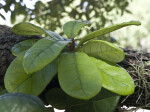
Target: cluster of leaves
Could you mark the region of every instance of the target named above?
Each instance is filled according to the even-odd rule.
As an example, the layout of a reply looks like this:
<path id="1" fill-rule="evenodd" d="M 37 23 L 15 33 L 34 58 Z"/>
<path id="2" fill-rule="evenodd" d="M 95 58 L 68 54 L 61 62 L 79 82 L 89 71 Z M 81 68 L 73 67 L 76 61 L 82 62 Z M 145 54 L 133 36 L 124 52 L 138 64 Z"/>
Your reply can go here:
<path id="1" fill-rule="evenodd" d="M 92 40 L 95 38 L 111 32 L 126 26 L 133 25 L 140 25 L 140 22 L 135 21 L 127 22 L 115 25 L 95 31 L 87 35 L 78 43 L 74 39 L 78 34 L 80 29 L 85 26 L 90 26 L 91 22 L 78 20 L 76 21 L 71 21 L 64 24 L 63 29 L 68 38 L 64 38 L 58 34 L 41 28 L 30 23 L 24 22 L 15 25 L 12 29 L 15 34 L 22 35 L 39 35 L 46 34 L 50 37 L 44 37 L 40 39 L 32 39 L 26 40 L 20 43 L 15 45 L 12 49 L 12 53 L 17 56 L 15 60 L 9 66 L 5 75 L 4 81 L 6 89 L 10 93 L 22 93 L 35 95 L 37 96 L 41 94 L 54 77 L 54 76 L 58 75 L 59 84 L 61 88 L 54 88 L 49 90 L 45 95 L 47 101 L 53 108 L 64 109 L 71 112 L 100 112 L 109 112 L 113 111 L 119 99 L 119 95 L 128 95 L 133 93 L 135 88 L 134 86 L 134 82 L 126 70 L 116 64 L 124 59 L 124 53 L 122 49 L 111 43 L 101 40 Z"/>
<path id="2" fill-rule="evenodd" d="M 11 21 L 13 24 L 16 20 L 16 17 L 19 15 L 24 15 L 24 19 L 25 21 L 29 21 L 33 20 L 40 24 L 41 25 L 46 25 L 45 27 L 46 29 L 50 29 L 53 31 L 58 28 L 62 28 L 60 27 L 65 23 L 62 23 L 62 21 L 65 17 L 69 17 L 72 19 L 80 20 L 78 19 L 85 20 L 89 20 L 93 22 L 97 21 L 95 24 L 95 29 L 99 29 L 99 28 L 104 26 L 108 21 L 111 22 L 113 21 L 114 17 L 114 15 L 118 14 L 121 15 L 125 12 L 129 12 L 131 11 L 127 10 L 127 6 L 128 6 L 130 1 L 133 1 L 131 0 L 85 0 L 78 0 L 78 1 L 77 5 L 74 0 L 53 0 L 46 2 L 48 3 L 44 3 L 41 1 L 37 1 L 35 4 L 34 9 L 28 8 L 24 2 L 23 0 L 17 0 L 17 2 L 14 0 L 3 0 L 1 1 L 5 1 L 5 5 L 2 5 L 2 7 L 5 11 L 6 12 L 11 11 Z M 5 18 L 4 15 L 0 15 L 1 17 Z M 14 9 L 11 9 L 11 6 L 14 6 Z M 34 0 L 30 0 L 31 2 Z"/>

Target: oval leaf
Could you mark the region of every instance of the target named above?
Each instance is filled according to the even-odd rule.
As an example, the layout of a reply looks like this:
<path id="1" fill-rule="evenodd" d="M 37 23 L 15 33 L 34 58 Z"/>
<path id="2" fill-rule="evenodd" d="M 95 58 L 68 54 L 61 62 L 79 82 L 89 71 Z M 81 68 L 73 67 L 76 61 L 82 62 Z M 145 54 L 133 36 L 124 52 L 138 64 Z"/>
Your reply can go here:
<path id="1" fill-rule="evenodd" d="M 23 52 L 24 51 L 28 50 L 31 46 L 32 48 L 32 45 L 36 43 L 39 39 L 30 39 L 23 41 L 13 46 L 11 50 L 14 56 L 16 56 Z"/>
<path id="2" fill-rule="evenodd" d="M 46 30 L 42 28 L 31 23 L 26 22 L 22 22 L 20 23 L 19 23 L 13 26 L 12 30 L 15 34 L 20 35 L 28 35 L 26 36 L 33 35 L 38 35 L 47 34 L 54 39 L 58 40 L 59 39 L 63 40 L 63 39 L 60 35 L 55 33 L 51 31 Z"/>
<path id="3" fill-rule="evenodd" d="M 91 56 L 102 59 L 112 62 L 119 63 L 117 62 L 123 61 L 123 60 L 125 56 L 125 55 L 122 49 L 121 49 L 112 43 L 106 42 L 107 41 L 97 40 L 92 40 L 88 42 L 77 50 L 78 51 L 83 52 L 89 55 L 90 56 Z"/>
<path id="4" fill-rule="evenodd" d="M 91 24 L 92 23 L 88 21 L 76 20 L 77 21 L 72 21 L 65 23 L 63 27 L 63 31 L 67 36 L 69 38 L 75 38 L 78 34 L 78 33 L 82 27 L 86 26 L 90 26 Z"/>
<path id="5" fill-rule="evenodd" d="M 23 64 L 23 58 L 25 53 L 23 52 L 12 62 L 8 68 L 6 73 L 5 76 L 4 80 L 5 86 L 8 92 L 17 92 L 31 94 L 35 95 L 39 95 L 45 88 L 55 75 L 57 72 L 57 60 L 56 60 L 49 64 L 44 68 L 40 71 L 37 72 L 33 74 L 28 74 L 24 71 Z"/>
<path id="6" fill-rule="evenodd" d="M 12 30 L 15 34 L 20 35 L 40 35 L 45 34 L 45 33 L 44 29 L 43 29 L 40 27 L 30 23 L 26 22 L 23 22 L 19 23 L 13 26 Z"/>
<path id="7" fill-rule="evenodd" d="M 111 96 L 113 97 L 108 97 L 108 98 L 96 101 L 92 101 L 88 103 L 84 103 L 79 105 L 74 106 L 70 109 L 71 111 L 72 112 L 114 112 L 115 109 L 117 105 L 119 100 L 119 96 Z"/>
<path id="8" fill-rule="evenodd" d="M 55 59 L 57 58 L 57 57 L 65 46 L 70 42 L 68 41 L 64 41 L 54 40 L 47 38 L 45 38 L 40 40 L 30 48 L 26 53 L 24 57 L 23 65 L 26 72 L 26 73 L 30 74 L 40 70 L 50 63 Z"/>
<path id="9" fill-rule="evenodd" d="M 64 53 L 60 56 L 58 68 L 58 77 L 61 88 L 69 95 L 73 97 L 81 99 L 85 99 L 86 100 L 91 98 L 95 96 L 100 91 L 101 87 L 101 78 L 98 70 L 96 66 L 93 62 L 88 55 L 85 54 L 80 52 L 77 52 L 73 53 Z"/>
<path id="10" fill-rule="evenodd" d="M 67 109 L 71 107 L 73 105 L 79 104 L 80 103 L 84 103 L 88 101 L 86 100 L 82 100 L 76 99 L 68 95 L 60 88 L 52 88 L 52 89 L 48 91 L 45 95 L 46 100 L 51 106 L 52 104 L 52 107 L 59 109 Z M 57 98 L 56 96 L 57 94 Z"/>
<path id="11" fill-rule="evenodd" d="M 17 93 L 17 94 L 12 93 L 10 94 L 11 93 L 0 96 L 0 112 L 46 112 L 46 109 L 43 103 L 39 98 L 34 96 L 28 95 Z"/>
<path id="12" fill-rule="evenodd" d="M 116 107 L 119 100 L 120 96 L 115 94 L 116 93 L 113 93 L 103 88 L 102 89 L 98 95 L 97 95 L 93 98 L 89 100 L 82 100 L 76 99 L 67 95 L 67 94 L 63 92 L 61 88 L 54 88 L 50 90 L 46 93 L 46 99 L 50 105 L 51 105 L 55 108 L 60 109 L 64 109 L 71 112 L 73 111 L 74 112 L 113 112 L 113 111 Z M 57 94 L 57 98 L 56 96 Z"/>
<path id="13" fill-rule="evenodd" d="M 99 60 L 98 60 L 95 58 L 91 57 L 91 58 L 93 61 L 97 66 L 97 68 L 98 68 L 102 78 L 102 86 L 107 89 L 111 91 L 120 95 L 128 95 L 133 93 L 135 88 L 134 82 L 133 80 L 126 70 L 119 66 L 113 63 L 109 63 L 109 64 L 103 61 Z"/>
<path id="14" fill-rule="evenodd" d="M 45 96 L 47 102 L 53 107 L 59 109 L 67 109 L 68 105 L 68 102 L 66 101 L 67 95 L 59 88 L 53 88 L 47 92 Z M 57 94 L 57 98 L 56 96 Z"/>
<path id="15" fill-rule="evenodd" d="M 106 34 L 119 29 L 126 26 L 133 25 L 137 25 L 137 26 L 142 24 L 138 21 L 129 21 L 131 22 L 126 22 L 119 24 L 113 25 L 109 27 L 103 28 L 99 30 L 93 32 L 85 36 L 79 43 L 77 47 L 78 49 L 80 46 L 80 45 L 87 41 L 95 38 Z"/>

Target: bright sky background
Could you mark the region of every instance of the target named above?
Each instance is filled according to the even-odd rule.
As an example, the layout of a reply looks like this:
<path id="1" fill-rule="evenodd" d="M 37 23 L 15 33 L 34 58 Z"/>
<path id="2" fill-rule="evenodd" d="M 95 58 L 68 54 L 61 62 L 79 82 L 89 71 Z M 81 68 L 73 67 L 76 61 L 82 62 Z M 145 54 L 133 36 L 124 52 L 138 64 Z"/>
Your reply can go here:
<path id="1" fill-rule="evenodd" d="M 5 15 L 6 20 L 3 20 L 0 16 L 0 23 L 1 25 L 5 25 L 12 26 L 10 22 L 10 12 L 6 13 L 5 12 L 3 9 L 0 9 L 0 13 L 4 15 Z M 32 8 L 33 10 L 35 2 L 39 0 L 35 0 L 31 2 L 30 0 L 24 0 L 24 3 L 28 5 L 27 6 L 28 8 Z M 138 112 L 150 112 L 150 110 L 137 110 L 139 111 L 135 111 Z M 2 4 L 4 4 L 6 3 L 2 0 L 0 0 L 1 5 Z M 59 110 L 55 110 L 55 112 L 63 112 L 65 111 Z M 46 2 L 51 0 L 42 0 L 42 2 Z M 141 1 L 139 0 L 135 0 L 136 4 L 138 2 L 136 1 Z M 146 8 L 142 6 L 144 5 L 139 5 L 143 8 Z M 150 1 L 150 0 L 149 0 L 147 0 L 147 2 L 148 4 L 148 1 Z M 142 1 L 146 1 L 146 0 L 142 0 Z M 15 0 L 18 1 L 20 0 Z M 126 17 L 129 18 L 131 17 Z M 13 9 L 13 6 L 12 7 Z"/>

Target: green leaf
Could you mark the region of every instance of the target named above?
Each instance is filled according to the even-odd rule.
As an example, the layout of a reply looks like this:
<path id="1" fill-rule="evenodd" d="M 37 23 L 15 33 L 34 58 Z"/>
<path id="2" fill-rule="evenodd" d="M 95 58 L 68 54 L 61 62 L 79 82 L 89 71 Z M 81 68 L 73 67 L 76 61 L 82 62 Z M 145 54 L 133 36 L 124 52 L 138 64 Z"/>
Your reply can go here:
<path id="1" fill-rule="evenodd" d="M 5 16 L 0 13 L 0 17 L 4 20 L 6 20 Z"/>
<path id="2" fill-rule="evenodd" d="M 11 11 L 11 24 L 14 24 L 16 21 L 16 11 Z"/>
<path id="3" fill-rule="evenodd" d="M 0 91 L 2 91 L 4 89 L 0 84 Z"/>
<path id="4" fill-rule="evenodd" d="M 113 97 L 108 97 L 108 98 L 96 101 L 92 101 L 89 103 L 84 103 L 80 105 L 74 106 L 70 109 L 71 111 L 72 112 L 114 112 L 114 108 L 115 109 L 117 105 L 119 100 L 119 96 L 111 96 Z"/>
<path id="5" fill-rule="evenodd" d="M 6 72 L 4 80 L 5 86 L 8 92 L 17 92 L 31 94 L 35 95 L 39 95 L 45 88 L 55 75 L 57 72 L 57 68 L 58 60 L 56 60 L 49 64 L 44 68 L 40 71 L 37 72 L 33 74 L 28 74 L 24 71 L 23 64 L 23 59 L 25 52 L 23 52 L 11 63 Z"/>
<path id="6" fill-rule="evenodd" d="M 46 101 L 53 107 L 61 110 L 62 109 L 66 109 L 75 104 L 83 103 L 84 101 L 84 103 L 87 101 L 83 100 L 76 99 L 72 97 L 67 95 L 61 88 L 52 88 L 52 89 L 48 91 L 45 95 Z"/>
<path id="7" fill-rule="evenodd" d="M 23 22 L 19 23 L 13 26 L 12 30 L 15 34 L 20 35 L 40 35 L 45 34 L 45 33 L 44 29 L 43 29 L 40 27 L 30 23 L 26 22 Z"/>
<path id="8" fill-rule="evenodd" d="M 102 89 L 100 93 L 93 98 L 89 100 L 82 100 L 76 99 L 67 95 L 67 94 L 62 91 L 62 89 L 58 88 L 54 88 L 50 90 L 46 93 L 46 95 L 45 96 L 48 103 L 54 107 L 55 108 L 60 109 L 64 109 L 70 112 L 101 112 L 113 112 L 113 111 L 117 105 L 117 104 L 119 100 L 120 96 L 116 95 L 116 94 L 109 91 L 103 88 Z"/>
<path id="9" fill-rule="evenodd" d="M 32 45 L 36 43 L 39 39 L 29 39 L 24 41 L 23 41 L 13 46 L 11 50 L 14 56 L 17 56 L 24 51 L 28 50 L 31 46 L 32 48 Z"/>
<path id="10" fill-rule="evenodd" d="M 48 107 L 47 109 L 46 107 L 46 112 L 54 112 L 54 109 L 52 107 Z"/>
<path id="11" fill-rule="evenodd" d="M 4 90 L 0 91 L 0 95 L 6 94 L 7 92 L 5 88 Z"/>
<path id="12" fill-rule="evenodd" d="M 68 38 L 75 38 L 78 34 L 78 33 L 82 27 L 86 26 L 90 26 L 91 24 L 91 22 L 87 21 L 78 20 L 74 21 L 71 21 L 64 24 L 63 29 L 64 33 L 66 34 Z"/>
<path id="13" fill-rule="evenodd" d="M 18 94 L 10 93 L 12 94 L 7 94 L 0 96 L 0 112 L 46 112 L 46 109 L 42 101 L 37 97 L 29 95 L 22 94 L 20 93 L 16 93 Z"/>
<path id="14" fill-rule="evenodd" d="M 89 99 L 93 97 L 97 94 L 98 94 L 101 89 L 101 77 L 97 68 L 95 64 L 90 58 L 89 56 L 84 53 L 78 52 L 74 52 L 76 53 L 64 53 L 60 56 L 58 68 L 58 77 L 61 88 L 69 95 L 76 98 L 81 99 L 85 99 L 85 100 Z"/>
<path id="15" fill-rule="evenodd" d="M 49 38 L 46 38 L 42 39 L 35 43 L 26 53 L 24 57 L 23 65 L 26 72 L 26 73 L 30 74 L 40 70 L 50 63 L 55 59 L 57 58 L 57 57 L 65 46 L 70 42 L 68 41 L 58 40 L 54 40 Z"/>
<path id="16" fill-rule="evenodd" d="M 47 34 L 51 37 L 57 40 L 59 39 L 63 40 L 63 37 L 56 33 L 51 31 L 45 30 L 46 34 Z"/>
<path id="17" fill-rule="evenodd" d="M 97 40 L 92 40 L 88 42 L 77 50 L 79 52 L 83 52 L 89 55 L 90 56 L 97 57 L 95 58 L 103 59 L 108 61 L 117 63 L 121 61 L 123 61 L 123 60 L 125 56 L 125 55 L 122 49 L 121 49 L 112 43 L 106 42 L 107 41 Z"/>
<path id="18" fill-rule="evenodd" d="M 12 30 L 15 34 L 20 35 L 29 35 L 27 36 L 32 35 L 38 35 L 47 34 L 54 39 L 58 40 L 59 39 L 63 40 L 63 39 L 60 35 L 55 33 L 51 31 L 46 30 L 42 28 L 31 23 L 26 22 L 22 22 L 20 23 L 19 23 L 13 26 Z"/>
<path id="19" fill-rule="evenodd" d="M 138 21 L 129 21 L 131 22 L 126 22 L 119 24 L 113 25 L 109 27 L 103 28 L 99 30 L 93 32 L 85 36 L 79 43 L 77 47 L 78 49 L 80 46 L 80 45 L 87 41 L 95 38 L 106 34 L 119 29 L 126 26 L 133 25 L 137 25 L 137 26 L 142 24 Z"/>
<path id="20" fill-rule="evenodd" d="M 92 57 L 91 58 L 93 61 L 97 66 L 97 68 L 98 68 L 102 78 L 102 86 L 107 89 L 111 91 L 120 95 L 128 95 L 133 93 L 135 88 L 134 82 L 133 80 L 126 70 L 119 66 L 113 63 L 107 63 L 105 62 Z"/>
<path id="21" fill-rule="evenodd" d="M 47 92 L 45 96 L 47 102 L 53 107 L 59 109 L 66 109 L 68 106 L 68 102 L 66 101 L 67 95 L 59 88 L 53 88 Z M 69 95 L 68 97 L 70 97 Z"/>

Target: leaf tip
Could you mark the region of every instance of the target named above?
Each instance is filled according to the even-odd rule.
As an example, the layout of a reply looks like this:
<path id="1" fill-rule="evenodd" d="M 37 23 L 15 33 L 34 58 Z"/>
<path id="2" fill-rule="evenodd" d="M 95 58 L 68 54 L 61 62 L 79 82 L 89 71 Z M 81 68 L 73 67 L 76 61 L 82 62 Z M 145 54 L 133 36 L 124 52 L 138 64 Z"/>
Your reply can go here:
<path id="1" fill-rule="evenodd" d="M 141 22 L 139 21 L 130 21 L 131 24 L 139 26 L 140 24 L 141 26 Z"/>

